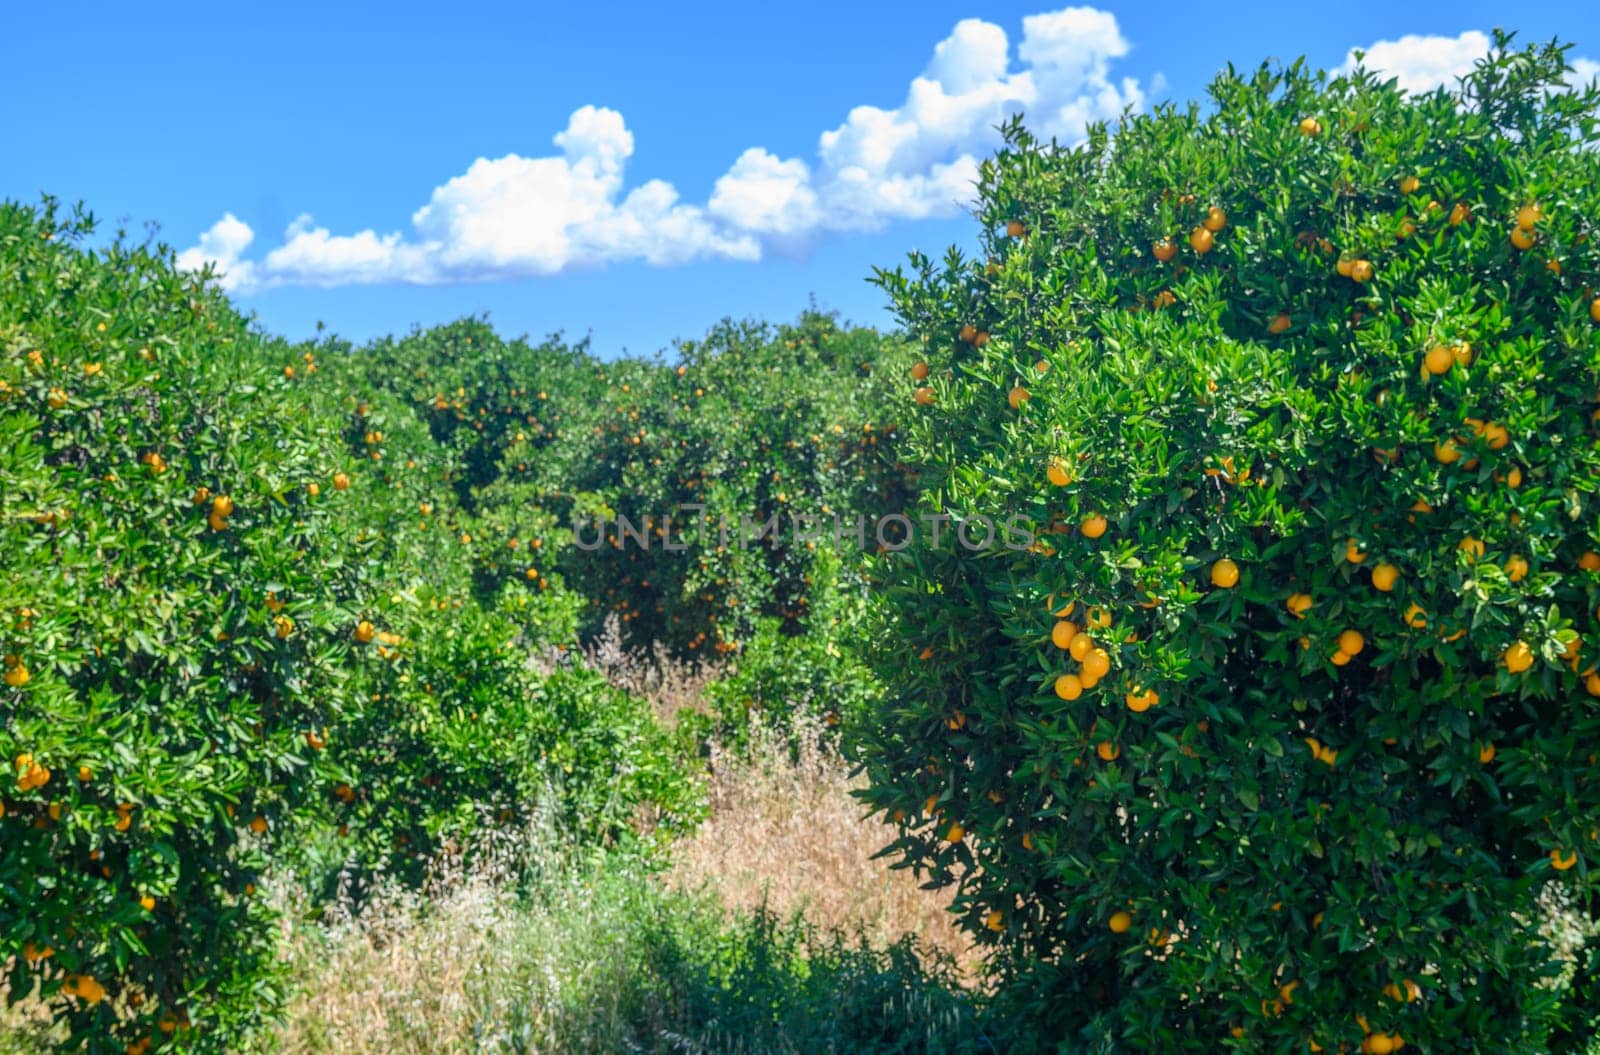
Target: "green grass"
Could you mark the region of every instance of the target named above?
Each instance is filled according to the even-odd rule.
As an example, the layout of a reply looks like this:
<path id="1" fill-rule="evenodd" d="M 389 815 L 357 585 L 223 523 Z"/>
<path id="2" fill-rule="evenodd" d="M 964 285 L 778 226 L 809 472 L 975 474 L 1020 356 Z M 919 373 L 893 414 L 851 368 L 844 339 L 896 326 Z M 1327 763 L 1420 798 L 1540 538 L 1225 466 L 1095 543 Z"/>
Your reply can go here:
<path id="1" fill-rule="evenodd" d="M 800 917 L 781 918 L 773 912 L 729 913 L 713 895 L 669 890 L 641 863 L 615 854 L 586 861 L 543 853 L 513 866 L 464 871 L 443 880 L 427 898 L 397 894 L 339 922 L 301 925 L 287 944 L 302 990 L 281 1033 L 283 1049 L 295 1053 L 437 1052 L 588 1053 L 928 1053 L 974 1053 L 1000 1050 L 985 1037 L 976 996 L 962 988 L 950 959 L 919 950 L 909 939 L 884 949 L 856 936 L 823 932 Z"/>

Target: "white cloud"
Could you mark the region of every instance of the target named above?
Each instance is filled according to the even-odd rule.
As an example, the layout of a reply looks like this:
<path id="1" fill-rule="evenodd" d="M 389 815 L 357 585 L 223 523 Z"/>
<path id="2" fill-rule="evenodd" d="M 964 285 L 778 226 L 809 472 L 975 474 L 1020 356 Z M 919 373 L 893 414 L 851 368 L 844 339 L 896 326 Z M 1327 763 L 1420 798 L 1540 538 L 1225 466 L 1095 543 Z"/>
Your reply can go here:
<path id="1" fill-rule="evenodd" d="M 240 262 L 240 256 L 254 239 L 254 233 L 249 226 L 229 212 L 224 217 L 201 235 L 197 245 L 177 254 L 176 263 L 179 268 L 194 271 L 202 270 L 209 262 L 221 273 L 219 281 L 223 288 L 229 290 L 247 288 L 254 282 L 254 265 L 249 262 Z"/>
<path id="2" fill-rule="evenodd" d="M 1110 67 L 1130 50 L 1113 14 L 1085 6 L 1025 17 L 1013 67 L 1011 41 L 1002 27 L 979 19 L 962 20 L 936 48 L 898 107 L 856 106 L 840 125 L 819 135 L 815 160 L 781 157 L 758 145 L 744 149 L 714 185 L 704 205 L 683 202 L 672 184 L 650 179 L 629 189 L 625 173 L 635 142 L 620 113 L 591 105 L 577 109 L 554 141 L 558 155 L 481 158 L 433 190 L 426 204 L 411 214 L 411 232 L 337 234 L 302 215 L 258 262 L 241 259 L 254 233 L 230 214 L 179 256 L 180 266 L 194 268 L 211 259 L 226 271 L 225 285 L 242 292 L 272 286 L 392 282 L 441 283 L 500 277 L 542 275 L 630 260 L 668 266 L 705 258 L 756 260 L 768 252 L 801 248 L 830 231 L 877 228 L 892 220 L 953 216 L 972 199 L 980 159 L 1001 142 L 995 127 L 1020 110 L 1036 134 L 1069 142 L 1080 140 L 1088 124 L 1144 105 L 1144 94 L 1134 79 L 1113 80 Z"/>
<path id="3" fill-rule="evenodd" d="M 1441 86 L 1453 87 L 1457 78 L 1470 72 L 1475 62 L 1487 54 L 1490 46 L 1490 38 L 1482 31 L 1468 30 L 1455 37 L 1409 34 L 1394 40 L 1381 40 L 1364 49 L 1351 49 L 1336 73 L 1346 75 L 1354 71 L 1358 65 L 1396 79 L 1399 87 L 1408 92 L 1427 92 Z M 1356 50 L 1364 50 L 1364 56 L 1358 63 Z"/>
<path id="4" fill-rule="evenodd" d="M 757 234 L 791 235 L 811 229 L 819 220 L 818 197 L 812 186 L 810 166 L 798 159 L 782 160 L 763 148 L 756 147 L 744 151 L 729 171 L 717 180 L 707 208 L 711 216 L 732 227 Z"/>
<path id="5" fill-rule="evenodd" d="M 1458 78 L 1469 74 L 1477 61 L 1489 53 L 1491 42 L 1489 36 L 1481 31 L 1468 30 L 1455 37 L 1409 34 L 1394 40 L 1381 40 L 1362 50 L 1365 55 L 1358 64 L 1357 49 L 1351 49 L 1336 73 L 1346 75 L 1354 71 L 1358 65 L 1396 80 L 1400 88 L 1408 92 L 1425 93 L 1439 87 L 1454 88 Z M 1574 87 L 1583 87 L 1600 76 L 1600 64 L 1586 58 L 1578 57 L 1570 60 L 1575 69 L 1567 82 Z"/>

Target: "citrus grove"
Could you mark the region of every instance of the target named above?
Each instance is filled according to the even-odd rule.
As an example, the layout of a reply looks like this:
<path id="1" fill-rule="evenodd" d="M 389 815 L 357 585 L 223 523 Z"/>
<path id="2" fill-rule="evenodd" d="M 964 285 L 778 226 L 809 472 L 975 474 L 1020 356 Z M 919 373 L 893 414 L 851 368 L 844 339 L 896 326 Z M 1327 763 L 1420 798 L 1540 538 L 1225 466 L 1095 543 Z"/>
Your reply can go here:
<path id="1" fill-rule="evenodd" d="M 770 969 L 840 1020 L 821 1027 L 843 1051 L 1584 1051 L 1599 1002 L 1590 900 L 1600 829 L 1600 173 L 1594 91 L 1569 91 L 1562 48 L 1513 49 L 1504 39 L 1459 91 L 1411 96 L 1365 73 L 1332 79 L 1298 65 L 1219 77 L 1209 107 L 1160 107 L 1062 150 L 1011 122 L 979 185 L 984 253 L 876 273 L 906 329 L 885 335 L 812 310 L 783 325 L 728 320 L 654 358 L 601 359 L 582 341 L 509 339 L 471 318 L 357 346 L 331 335 L 296 343 L 264 333 L 165 246 L 104 234 L 81 208 L 0 203 L 0 960 L 12 1004 L 52 1050 L 128 1055 L 268 1048 L 292 986 L 283 937 L 400 883 L 425 903 L 432 869 L 546 825 L 577 858 L 627 861 L 630 892 L 712 808 L 706 779 L 761 719 L 845 752 L 864 774 L 863 804 L 888 822 L 884 856 L 945 891 L 991 967 L 993 987 L 965 991 L 896 950 L 832 955 L 864 989 L 817 997 L 831 975 L 792 948 L 674 945 L 682 919 L 651 919 L 640 955 L 704 973 L 714 1035 L 732 1006 L 771 1035 L 785 1030 Z M 616 641 L 676 664 L 710 663 L 704 692 L 669 717 L 597 656 Z M 880 545 L 875 523 L 894 515 L 1022 524 L 1025 544 L 969 548 L 949 527 Z M 652 974 L 637 1035 L 668 1051 L 660 1004 L 693 1000 Z M 1555 894 L 1589 930 L 1557 949 L 1544 925 Z M 957 1006 L 948 1037 L 889 1024 Z M 826 856 L 839 834 L 818 826 L 804 840 Z M 766 915 L 749 932 L 786 942 Z"/>
<path id="2" fill-rule="evenodd" d="M 1549 885 L 1588 905 L 1600 841 L 1600 91 L 1572 88 L 1561 47 L 1513 48 L 1505 36 L 1457 89 L 1410 95 L 1366 71 L 1333 78 L 1298 65 L 1219 75 L 1208 108 L 1161 106 L 1065 148 L 1036 141 L 1018 118 L 979 179 L 980 257 L 957 252 L 876 275 L 923 354 L 903 386 L 900 455 L 918 473 L 918 512 L 961 519 L 1022 514 L 1035 539 L 1029 548 L 974 550 L 928 536 L 884 559 L 880 670 L 888 689 L 854 744 L 872 785 L 863 798 L 894 827 L 886 855 L 957 891 L 957 911 L 992 952 L 1003 1005 L 1033 1027 L 1017 1051 L 1506 1052 L 1588 1043 L 1587 966 L 1557 963 L 1535 903 Z"/>
<path id="3" fill-rule="evenodd" d="M 848 511 L 901 487 L 882 410 L 912 358 L 904 342 L 809 314 L 793 325 L 726 324 L 682 351 L 680 363 L 596 360 L 580 343 L 507 341 L 473 319 L 356 349 L 334 337 L 295 345 L 254 330 L 209 280 L 174 269 L 170 249 L 115 240 L 93 251 L 93 218 L 50 201 L 0 206 L 0 957 L 10 999 L 44 1006 L 64 1050 L 235 1052 L 273 1019 L 285 995 L 266 880 L 290 878 L 316 898 L 358 894 L 375 874 L 420 882 L 434 857 L 469 843 L 475 830 L 550 816 L 581 846 L 641 848 L 694 822 L 703 808 L 695 778 L 700 725 L 661 726 L 649 707 L 573 657 L 612 618 L 637 641 L 667 640 L 682 654 L 745 659 L 717 688 L 731 711 L 808 699 L 831 714 L 864 697 L 870 676 L 835 646 L 860 620 L 865 600 L 862 556 L 804 547 L 729 552 L 708 534 L 681 550 L 586 551 L 574 545 L 574 513 L 668 512 L 678 496 L 753 515 L 828 502 Z"/>

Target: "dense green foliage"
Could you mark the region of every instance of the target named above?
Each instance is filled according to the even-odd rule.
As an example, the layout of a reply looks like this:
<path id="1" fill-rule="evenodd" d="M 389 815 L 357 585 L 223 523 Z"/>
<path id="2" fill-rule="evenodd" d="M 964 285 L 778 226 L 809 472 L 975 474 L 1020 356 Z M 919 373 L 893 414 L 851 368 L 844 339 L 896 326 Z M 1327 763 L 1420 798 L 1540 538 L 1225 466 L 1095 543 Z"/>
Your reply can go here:
<path id="1" fill-rule="evenodd" d="M 571 659 L 583 628 L 596 629 L 609 609 L 650 622 L 639 641 L 667 631 L 666 605 L 683 605 L 712 637 L 682 628 L 669 638 L 687 652 L 713 637 L 723 652 L 759 635 L 770 649 L 795 649 L 815 595 L 823 621 L 860 618 L 862 559 L 800 549 L 626 553 L 649 570 L 622 577 L 617 551 L 592 554 L 573 545 L 573 511 L 655 509 L 706 479 L 728 510 L 759 509 L 774 499 L 764 475 L 792 477 L 793 496 L 852 502 L 886 476 L 853 431 L 875 390 L 829 385 L 827 363 L 864 375 L 883 340 L 812 315 L 784 329 L 724 326 L 675 368 L 659 362 L 597 363 L 580 347 L 503 340 L 472 320 L 358 351 L 332 339 L 295 347 L 253 331 L 210 283 L 175 270 L 165 248 L 125 244 L 87 251 L 92 221 L 46 206 L 0 210 L 0 657 L 0 753 L 10 766 L 0 805 L 0 960 L 10 961 L 10 998 L 41 997 L 85 1050 L 225 1050 L 271 1015 L 279 996 L 270 916 L 255 888 L 268 866 L 287 867 L 324 892 L 375 871 L 419 878 L 428 858 L 482 824 L 515 823 L 536 807 L 556 809 L 565 830 L 594 844 L 630 843 L 695 819 L 699 796 L 679 738 L 659 726 L 648 705 Z M 863 693 L 860 667 L 761 677 L 752 665 L 743 694 L 770 706 L 829 699 L 842 678 Z M 794 427 L 835 438 L 770 465 L 761 446 L 785 403 Z M 694 411 L 688 386 L 702 386 L 715 411 Z"/>
<path id="2" fill-rule="evenodd" d="M 889 622 L 902 636 L 883 665 L 892 692 L 862 735 L 872 805 L 899 821 L 894 856 L 959 888 L 969 926 L 994 947 L 1008 996 L 1036 1026 L 1039 1047 L 1064 1051 L 1539 1050 L 1564 1010 L 1533 899 L 1552 880 L 1586 900 L 1599 850 L 1599 769 L 1600 440 L 1594 419 L 1600 380 L 1600 92 L 1567 90 L 1561 49 L 1498 50 L 1454 91 L 1411 96 L 1365 73 L 1331 79 L 1298 66 L 1218 77 L 1211 111 L 1163 107 L 1061 150 L 1009 125 L 1007 148 L 983 167 L 980 191 L 987 260 L 913 258 L 910 272 L 879 273 L 932 368 L 900 452 L 922 474 L 922 513 L 1024 517 L 1039 539 L 1031 551 L 974 551 L 926 538 L 888 562 Z"/>

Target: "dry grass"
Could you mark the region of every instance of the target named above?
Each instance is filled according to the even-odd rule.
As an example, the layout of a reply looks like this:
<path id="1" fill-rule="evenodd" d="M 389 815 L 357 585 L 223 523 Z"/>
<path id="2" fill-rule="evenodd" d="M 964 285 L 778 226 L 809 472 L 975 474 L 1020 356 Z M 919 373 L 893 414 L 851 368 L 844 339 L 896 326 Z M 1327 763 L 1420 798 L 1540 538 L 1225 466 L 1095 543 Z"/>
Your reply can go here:
<path id="1" fill-rule="evenodd" d="M 627 648 L 623 639 L 620 619 L 614 613 L 607 616 L 600 634 L 576 651 L 548 647 L 530 656 L 530 665 L 546 674 L 561 666 L 579 663 L 603 675 L 612 686 L 650 701 L 659 719 L 671 725 L 683 711 L 703 712 L 706 708 L 704 688 L 721 673 L 717 665 L 706 661 L 675 658 L 664 644 L 658 642 L 648 651 Z"/>
<path id="2" fill-rule="evenodd" d="M 880 948 L 909 933 L 927 947 L 949 953 L 970 977 L 978 963 L 974 949 L 947 911 L 952 894 L 924 891 L 908 871 L 889 871 L 886 861 L 871 859 L 889 838 L 883 824 L 864 819 L 847 766 L 837 753 L 824 747 L 820 724 L 791 731 L 800 748 L 753 718 L 749 751 L 742 756 L 711 745 L 708 788 L 710 815 L 694 834 L 673 847 L 672 866 L 663 879 L 677 889 L 714 892 L 731 908 L 750 912 L 763 904 L 784 917 L 800 912 L 821 929 L 864 934 Z M 684 711 L 705 711 L 704 688 L 717 673 L 715 667 L 675 660 L 659 645 L 651 655 L 626 649 L 614 614 L 599 637 L 583 651 L 582 660 L 619 687 L 647 698 L 662 721 L 670 724 Z"/>
<path id="3" fill-rule="evenodd" d="M 978 964 L 977 953 L 947 911 L 952 893 L 922 890 L 909 871 L 889 871 L 886 860 L 871 860 L 889 838 L 882 821 L 863 819 L 861 804 L 849 793 L 862 782 L 851 778 L 845 761 L 824 746 L 820 726 L 797 730 L 798 751 L 780 736 L 754 728 L 748 757 L 739 758 L 712 746 L 709 788 L 711 814 L 695 833 L 677 843 L 664 882 L 685 890 L 713 890 L 732 908 L 749 911 L 765 904 L 782 916 L 802 912 L 817 927 L 862 933 L 880 947 L 911 933 L 925 946 L 949 953 L 969 974 Z"/>

